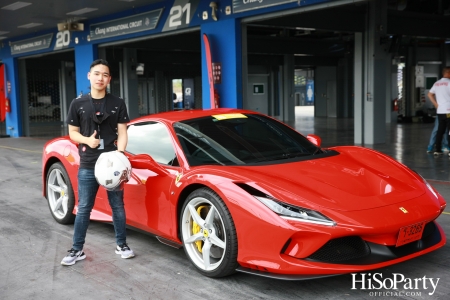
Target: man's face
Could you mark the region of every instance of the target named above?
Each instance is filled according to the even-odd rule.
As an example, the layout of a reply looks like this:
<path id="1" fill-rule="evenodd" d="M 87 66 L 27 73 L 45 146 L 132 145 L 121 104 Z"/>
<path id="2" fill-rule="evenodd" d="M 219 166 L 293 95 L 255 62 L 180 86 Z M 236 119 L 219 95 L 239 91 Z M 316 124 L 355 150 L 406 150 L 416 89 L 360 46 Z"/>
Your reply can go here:
<path id="1" fill-rule="evenodd" d="M 97 91 L 101 91 L 105 90 L 111 79 L 109 68 L 104 65 L 100 64 L 91 68 L 90 72 L 88 74 L 88 79 L 90 80 L 91 88 L 97 90 Z"/>

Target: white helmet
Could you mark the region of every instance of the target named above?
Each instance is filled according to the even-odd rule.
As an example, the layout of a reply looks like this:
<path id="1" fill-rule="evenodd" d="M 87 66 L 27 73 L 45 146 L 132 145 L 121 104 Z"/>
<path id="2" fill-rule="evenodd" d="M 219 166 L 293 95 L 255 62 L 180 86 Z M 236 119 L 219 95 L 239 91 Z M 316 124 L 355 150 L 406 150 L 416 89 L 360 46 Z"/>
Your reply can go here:
<path id="1" fill-rule="evenodd" d="M 99 185 L 104 187 L 110 191 L 119 190 L 123 189 L 123 183 L 127 182 L 130 178 L 132 169 L 129 161 L 126 156 L 122 153 L 118 151 L 113 151 L 109 152 L 105 152 L 100 155 L 95 165 L 95 177 Z"/>

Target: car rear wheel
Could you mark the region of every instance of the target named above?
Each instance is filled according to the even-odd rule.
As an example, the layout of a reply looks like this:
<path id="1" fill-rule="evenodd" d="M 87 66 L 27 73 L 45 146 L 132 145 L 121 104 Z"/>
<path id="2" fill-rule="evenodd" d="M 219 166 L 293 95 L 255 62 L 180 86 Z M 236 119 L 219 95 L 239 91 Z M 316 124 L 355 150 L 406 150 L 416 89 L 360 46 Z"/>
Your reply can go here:
<path id="1" fill-rule="evenodd" d="M 211 190 L 207 188 L 201 188 L 191 193 L 186 200 L 183 206 L 180 218 L 180 230 L 185 252 L 188 257 L 200 273 L 206 276 L 215 278 L 227 276 L 235 272 L 238 266 L 237 259 L 237 239 L 235 227 L 229 211 L 222 199 L 215 193 Z"/>
<path id="2" fill-rule="evenodd" d="M 61 163 L 55 163 L 49 169 L 46 180 L 46 195 L 51 213 L 53 217 L 58 223 L 65 224 L 70 224 L 74 222 L 75 216 L 73 213 L 75 202 L 75 197 L 69 177 L 64 167 Z"/>

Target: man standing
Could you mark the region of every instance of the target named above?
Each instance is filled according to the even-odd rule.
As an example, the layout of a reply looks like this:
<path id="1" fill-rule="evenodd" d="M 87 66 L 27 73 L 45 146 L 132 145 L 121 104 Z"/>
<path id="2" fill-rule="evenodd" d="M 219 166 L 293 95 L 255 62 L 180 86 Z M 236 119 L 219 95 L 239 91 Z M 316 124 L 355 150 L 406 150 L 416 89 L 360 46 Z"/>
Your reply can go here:
<path id="1" fill-rule="evenodd" d="M 99 186 L 94 175 L 95 164 L 101 153 L 117 150 L 123 152 L 127 144 L 127 123 L 129 119 L 126 106 L 124 100 L 107 93 L 106 89 L 111 79 L 110 69 L 107 61 L 100 59 L 93 61 L 87 74 L 91 87 L 91 92 L 73 100 L 70 106 L 67 118 L 68 127 L 70 139 L 78 144 L 80 163 L 78 174 L 78 208 L 74 226 L 73 245 L 61 262 L 62 265 L 73 265 L 78 261 L 86 258 L 83 248 L 93 206 Z M 109 203 L 111 207 L 117 245 L 115 250 L 115 254 L 120 254 L 122 258 L 129 258 L 134 257 L 134 253 L 128 246 L 126 242 L 126 218 L 123 200 L 123 190 L 111 191 L 107 191 Z"/>
<path id="2" fill-rule="evenodd" d="M 438 127 L 436 139 L 436 146 L 435 150 L 434 155 L 442 155 L 442 141 L 443 135 L 448 127 L 450 123 L 450 67 L 446 66 L 443 70 L 443 78 L 437 81 L 429 91 L 428 96 L 431 101 L 436 108 L 437 109 Z"/>

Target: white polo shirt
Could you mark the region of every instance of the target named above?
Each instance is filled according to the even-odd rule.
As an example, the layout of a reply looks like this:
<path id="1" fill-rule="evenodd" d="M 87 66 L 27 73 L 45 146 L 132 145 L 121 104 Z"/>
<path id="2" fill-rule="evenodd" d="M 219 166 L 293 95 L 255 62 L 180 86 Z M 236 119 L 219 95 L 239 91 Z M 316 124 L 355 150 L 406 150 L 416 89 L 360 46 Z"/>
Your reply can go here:
<path id="1" fill-rule="evenodd" d="M 437 113 L 438 114 L 445 114 L 450 113 L 450 79 L 448 78 L 441 78 L 441 79 L 434 83 L 433 87 L 430 90 L 431 93 L 435 94 L 436 100 L 438 104 Z"/>

